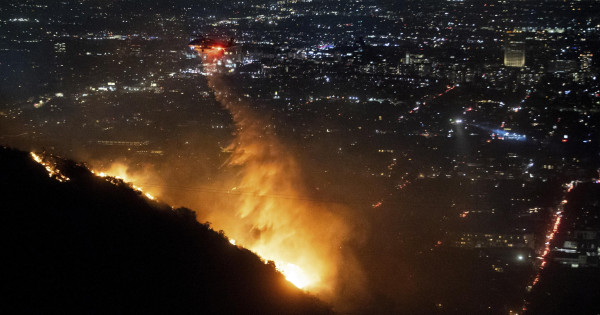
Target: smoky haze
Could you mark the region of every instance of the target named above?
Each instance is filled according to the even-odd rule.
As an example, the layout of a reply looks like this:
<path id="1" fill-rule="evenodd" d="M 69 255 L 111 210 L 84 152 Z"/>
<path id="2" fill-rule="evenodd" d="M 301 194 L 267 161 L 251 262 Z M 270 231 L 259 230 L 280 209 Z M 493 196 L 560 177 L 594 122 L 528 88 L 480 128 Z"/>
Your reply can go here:
<path id="1" fill-rule="evenodd" d="M 181 163 L 175 156 L 186 154 L 190 156 L 202 155 L 203 147 L 168 149 L 164 163 L 152 163 L 137 159 L 117 158 L 99 158 L 88 152 L 79 153 L 92 167 L 107 174 L 122 177 L 169 204 L 188 207 L 196 211 L 198 221 L 211 223 L 213 229 L 222 231 L 237 244 L 254 251 L 267 261 L 272 260 L 289 281 L 330 303 L 339 311 L 352 312 L 372 303 L 365 271 L 354 250 L 364 244 L 368 225 L 357 218 L 355 209 L 345 201 L 314 192 L 311 166 L 318 167 L 307 154 L 300 154 L 296 145 L 277 136 L 275 123 L 254 104 L 244 101 L 239 92 L 240 85 L 211 68 L 212 64 L 204 64 L 211 73 L 206 82 L 218 103 L 230 113 L 233 124 L 231 140 L 220 148 L 226 157 L 217 169 L 208 169 L 190 158 Z M 349 184 L 345 192 L 352 195 Z M 185 135 L 189 138 L 198 135 Z"/>
<path id="2" fill-rule="evenodd" d="M 232 194 L 239 190 L 238 196 L 215 195 L 213 210 L 208 213 L 206 219 L 223 228 L 231 237 L 237 237 L 240 243 L 255 251 L 265 258 L 281 264 L 283 270 L 290 263 L 296 265 L 302 270 L 299 276 L 305 278 L 307 289 L 338 305 L 340 310 L 349 310 L 350 301 L 359 302 L 364 297 L 364 275 L 352 252 L 346 249 L 346 244 L 359 238 L 361 233 L 356 233 L 356 223 L 349 217 L 349 209 L 340 203 L 318 201 L 307 190 L 302 167 L 293 154 L 294 150 L 288 148 L 272 132 L 271 122 L 264 120 L 237 96 L 233 88 L 217 74 L 208 77 L 209 86 L 215 91 L 217 100 L 231 113 L 236 127 L 235 137 L 228 149 L 232 152 L 224 167 L 234 171 L 236 175 L 221 179 L 223 183 L 230 182 Z M 205 198 L 199 198 L 197 205 L 205 204 Z"/>
<path id="3" fill-rule="evenodd" d="M 87 163 L 91 169 L 122 178 L 137 185 L 160 200 L 174 206 L 184 206 L 196 210 L 198 222 L 210 222 L 213 229 L 221 230 L 238 244 L 255 252 L 266 260 L 272 260 L 290 281 L 334 306 L 337 311 L 368 313 L 374 311 L 395 309 L 388 302 L 403 294 L 403 258 L 394 254 L 397 247 L 386 243 L 387 238 L 394 238 L 400 213 L 382 208 L 374 210 L 371 205 L 387 192 L 363 176 L 356 180 L 354 171 L 365 159 L 356 155 L 353 159 L 322 155 L 321 148 L 334 146 L 336 142 L 320 141 L 314 143 L 307 149 L 282 130 L 285 123 L 260 104 L 246 100 L 239 94 L 244 85 L 232 77 L 215 73 L 197 78 L 197 89 L 208 92 L 206 98 L 196 101 L 197 108 L 184 113 L 192 117 L 175 116 L 176 111 L 161 111 L 154 119 L 161 126 L 159 132 L 144 127 L 111 129 L 99 134 L 87 133 L 88 127 L 97 124 L 96 118 L 117 112 L 104 98 L 87 97 L 87 107 L 69 108 L 67 113 L 62 113 L 66 119 L 83 123 L 84 129 L 71 126 L 67 134 L 58 127 L 47 126 L 42 136 L 33 134 L 18 124 L 0 126 L 5 134 L 17 137 L 3 137 L 4 144 L 27 150 L 50 151 L 62 156 Z M 161 155 L 135 154 L 118 145 L 97 145 L 95 139 L 115 139 L 135 140 L 147 138 L 157 139 Z M 201 126 L 181 127 L 180 122 L 200 116 L 207 109 L 216 111 L 223 110 L 223 134 L 208 133 Z M 125 106 L 118 109 L 122 117 L 135 116 L 135 112 L 151 108 L 144 102 L 164 102 L 159 96 L 140 100 L 128 95 L 122 102 Z M 34 116 L 52 110 L 51 103 L 39 109 L 27 108 L 24 113 Z M 147 149 L 132 142 L 132 148 L 141 151 Z M 212 109 L 207 104 L 216 103 L 222 109 Z"/>

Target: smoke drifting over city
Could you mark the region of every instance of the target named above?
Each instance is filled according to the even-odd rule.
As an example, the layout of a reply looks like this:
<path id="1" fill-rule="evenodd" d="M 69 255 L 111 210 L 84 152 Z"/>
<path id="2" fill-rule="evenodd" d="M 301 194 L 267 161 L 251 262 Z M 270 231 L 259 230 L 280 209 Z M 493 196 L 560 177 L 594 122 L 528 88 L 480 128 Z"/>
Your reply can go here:
<path id="1" fill-rule="evenodd" d="M 366 289 L 366 278 L 360 262 L 355 257 L 354 246 L 364 243 L 366 224 L 362 223 L 359 231 L 355 210 L 343 202 L 316 195 L 309 189 L 305 170 L 295 154 L 295 145 L 287 146 L 277 137 L 274 125 L 240 97 L 240 86 L 226 80 L 215 66 L 222 58 L 217 54 L 208 54 L 198 51 L 204 64 L 196 65 L 208 73 L 206 81 L 198 81 L 211 89 L 218 104 L 230 113 L 233 122 L 232 139 L 220 149 L 228 156 L 213 174 L 210 182 L 202 180 L 202 165 L 181 165 L 182 171 L 189 176 L 182 176 L 172 170 L 173 164 L 166 162 L 161 164 L 122 159 L 100 159 L 88 155 L 92 152 L 82 152 L 93 171 L 102 176 L 115 176 L 135 185 L 152 196 L 174 205 L 187 207 L 196 210 L 198 222 L 210 222 L 214 229 L 223 231 L 236 245 L 243 246 L 260 255 L 266 262 L 273 261 L 278 269 L 296 286 L 306 290 L 332 304 L 340 311 L 353 311 L 369 303 L 370 295 Z M 201 155 L 204 147 L 190 149 L 190 155 Z M 168 160 L 174 157 L 167 155 Z"/>
<path id="2" fill-rule="evenodd" d="M 227 214 L 217 210 L 210 213 L 209 220 L 217 225 L 223 221 L 223 229 L 234 237 L 243 245 L 255 251 L 266 259 L 275 261 L 286 276 L 297 277 L 291 282 L 298 281 L 301 287 L 323 294 L 330 302 L 335 293 L 341 292 L 339 286 L 353 294 L 357 294 L 356 290 L 361 287 L 360 282 L 363 276 L 352 253 L 344 248 L 346 242 L 351 240 L 352 223 L 347 220 L 348 211 L 342 205 L 334 203 L 322 203 L 312 200 L 305 186 L 301 166 L 293 155 L 269 130 L 268 122 L 262 120 L 237 98 L 234 87 L 229 87 L 216 74 L 209 77 L 209 84 L 217 96 L 217 100 L 231 112 L 236 126 L 236 134 L 232 143 L 228 148 L 232 153 L 226 166 L 237 171 L 231 193 L 240 192 L 237 197 L 222 195 L 215 209 L 231 209 L 235 212 Z M 290 270 L 290 264 L 297 266 L 299 270 Z M 289 271 L 295 275 L 288 275 Z"/>
<path id="3" fill-rule="evenodd" d="M 141 196 L 173 208 L 184 207 L 194 210 L 197 220 L 228 237 L 234 249 L 248 248 L 282 273 L 289 282 L 331 305 L 336 312 L 362 314 L 408 313 L 413 314 L 544 314 L 549 308 L 564 313 L 598 313 L 598 293 L 583 290 L 598 277 L 600 234 L 598 199 L 590 193 L 597 186 L 600 163 L 600 70 L 599 62 L 600 6 L 597 1 L 394 1 L 360 0 L 237 1 L 230 3 L 179 1 L 60 1 L 23 0 L 0 7 L 0 145 L 28 151 L 60 184 L 70 182 L 46 157 L 57 156 L 87 165 L 98 177 L 131 183 Z M 581 300 L 575 307 L 558 287 Z"/>

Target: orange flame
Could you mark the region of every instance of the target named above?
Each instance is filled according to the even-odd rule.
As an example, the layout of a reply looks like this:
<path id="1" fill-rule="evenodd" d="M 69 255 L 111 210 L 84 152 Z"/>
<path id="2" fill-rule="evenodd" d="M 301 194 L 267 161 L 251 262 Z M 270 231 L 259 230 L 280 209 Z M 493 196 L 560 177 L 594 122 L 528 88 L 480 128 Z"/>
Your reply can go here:
<path id="1" fill-rule="evenodd" d="M 232 91 L 217 71 L 215 65 L 223 55 L 201 54 L 204 68 L 209 72 L 208 83 L 220 104 L 231 113 L 237 129 L 236 137 L 228 149 L 232 153 L 226 165 L 228 168 L 238 170 L 237 180 L 229 186 L 245 193 L 216 199 L 221 209 L 235 209 L 235 215 L 220 211 L 212 211 L 207 219 L 217 226 L 221 227 L 241 245 L 257 253 L 265 259 L 274 261 L 277 269 L 283 273 L 286 279 L 298 287 L 308 290 L 327 300 L 333 301 L 342 265 L 344 278 L 352 278 L 352 287 L 345 287 L 346 291 L 361 290 L 364 279 L 362 273 L 352 257 L 342 251 L 344 242 L 348 240 L 350 233 L 350 227 L 340 213 L 344 210 L 342 205 L 311 202 L 303 183 L 302 172 L 299 164 L 290 152 L 269 130 L 270 123 L 265 121 L 259 116 Z"/>
<path id="2" fill-rule="evenodd" d="M 50 162 L 45 160 L 40 156 L 33 152 L 30 152 L 30 155 L 34 161 L 43 166 L 48 173 L 49 177 L 53 178 L 60 182 L 65 182 L 70 180 L 71 179 L 62 174 L 60 170 L 56 167 L 56 165 Z"/>
<path id="3" fill-rule="evenodd" d="M 154 178 L 153 172 L 150 172 L 146 169 L 139 171 L 132 171 L 125 163 L 115 162 L 106 168 L 100 167 L 101 171 L 97 170 L 91 170 L 92 173 L 100 177 L 111 177 L 122 181 L 131 185 L 132 188 L 144 194 L 145 197 L 151 200 L 156 200 L 156 197 L 161 191 L 157 189 L 156 185 L 150 190 L 146 187 L 140 187 L 145 186 L 144 183 L 148 183 L 150 179 Z"/>
<path id="4" fill-rule="evenodd" d="M 351 228 L 343 214 L 346 209 L 341 204 L 312 202 L 303 183 L 302 171 L 296 159 L 276 137 L 268 132 L 266 123 L 230 91 L 217 71 L 216 62 L 223 56 L 210 52 L 201 54 L 209 85 L 213 90 L 218 101 L 231 113 L 237 129 L 236 135 L 227 151 L 232 153 L 223 170 L 224 175 L 213 188 L 199 189 L 195 198 L 185 197 L 185 203 L 198 212 L 198 220 L 202 222 L 209 221 L 215 229 L 226 231 L 232 245 L 245 247 L 255 252 L 267 262 L 272 260 L 289 282 L 343 308 L 350 308 L 349 303 L 361 304 L 356 299 L 364 294 L 364 276 L 355 258 L 348 253 L 344 246 L 350 237 Z M 144 187 L 160 177 L 154 171 L 132 172 L 123 164 L 113 164 L 110 169 L 102 169 L 107 173 Z M 182 202 L 180 192 L 173 192 L 166 188 L 164 192 L 152 190 L 152 195 L 168 201 Z M 347 301 L 337 293 L 343 290 L 353 300 Z M 232 177 L 231 171 L 238 171 Z M 216 192 L 207 196 L 206 192 Z M 154 189 L 156 185 L 149 184 Z"/>
<path id="5" fill-rule="evenodd" d="M 264 123 L 234 97 L 228 97 L 229 93 L 218 76 L 212 75 L 209 79 L 209 84 L 215 91 L 218 99 L 232 114 L 237 127 L 237 136 L 230 148 L 232 154 L 227 165 L 239 169 L 239 179 L 235 186 L 237 190 L 247 192 L 222 202 L 228 207 L 237 210 L 235 219 L 220 217 L 220 213 L 213 213 L 210 219 L 213 223 L 220 225 L 242 245 L 254 251 L 267 260 L 273 260 L 280 271 L 296 286 L 316 292 L 326 292 L 331 290 L 336 274 L 336 266 L 342 262 L 339 248 L 349 232 L 343 221 L 330 209 L 306 200 L 298 163 L 276 138 L 265 130 Z"/>

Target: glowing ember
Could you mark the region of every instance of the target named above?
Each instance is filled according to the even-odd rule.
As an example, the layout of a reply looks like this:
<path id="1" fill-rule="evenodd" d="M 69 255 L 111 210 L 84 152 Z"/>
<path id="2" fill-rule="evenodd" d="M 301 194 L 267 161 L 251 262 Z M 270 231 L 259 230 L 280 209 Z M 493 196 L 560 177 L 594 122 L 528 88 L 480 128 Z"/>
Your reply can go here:
<path id="1" fill-rule="evenodd" d="M 144 189 L 132 183 L 132 182 L 127 175 L 126 167 L 121 165 L 117 165 L 112 167 L 110 171 L 105 172 L 101 172 L 90 170 L 92 174 L 105 179 L 113 184 L 118 185 L 120 181 L 129 185 L 133 189 L 138 192 L 142 193 L 147 199 L 152 200 L 156 200 L 156 197 L 152 194 L 148 192 L 144 191 Z M 118 181 L 114 181 L 115 178 Z"/>
<path id="2" fill-rule="evenodd" d="M 48 173 L 49 177 L 53 178 L 60 182 L 65 182 L 70 180 L 71 179 L 62 174 L 58 168 L 56 168 L 56 165 L 44 160 L 43 158 L 33 152 L 29 152 L 33 160 L 41 165 L 45 168 Z"/>
<path id="3" fill-rule="evenodd" d="M 43 161 L 40 156 L 39 156 L 33 152 L 30 153 L 32 157 L 34 160 L 35 161 L 40 164 L 43 164 Z"/>

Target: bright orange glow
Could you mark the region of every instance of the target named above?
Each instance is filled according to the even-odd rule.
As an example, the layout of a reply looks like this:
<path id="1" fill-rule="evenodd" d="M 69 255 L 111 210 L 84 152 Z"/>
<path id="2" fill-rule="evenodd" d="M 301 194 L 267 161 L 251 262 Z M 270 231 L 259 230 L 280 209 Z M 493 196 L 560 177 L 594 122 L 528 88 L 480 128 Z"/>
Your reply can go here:
<path id="1" fill-rule="evenodd" d="M 60 170 L 56 167 L 56 165 L 50 162 L 45 160 L 40 156 L 33 152 L 29 152 L 33 160 L 39 164 L 43 166 L 48 173 L 49 177 L 53 178 L 60 182 L 65 182 L 70 180 L 71 179 L 62 174 Z"/>
<path id="2" fill-rule="evenodd" d="M 209 221 L 218 229 L 222 229 L 240 245 L 254 251 L 266 261 L 274 261 L 277 269 L 295 286 L 311 291 L 326 299 L 332 295 L 338 275 L 338 266 L 346 265 L 346 271 L 352 274 L 356 283 L 360 283 L 362 278 L 350 259 L 342 257 L 341 246 L 349 236 L 350 229 L 338 213 L 345 210 L 341 205 L 316 203 L 309 200 L 307 190 L 304 186 L 301 167 L 292 154 L 271 132 L 266 122 L 235 95 L 216 70 L 216 65 L 221 58 L 224 48 L 219 46 L 213 51 L 203 51 L 196 49 L 202 59 L 209 85 L 218 101 L 231 113 L 237 130 L 235 138 L 226 151 L 231 153 L 225 167 L 237 170 L 237 176 L 224 178 L 221 184 L 237 194 L 211 197 L 215 209 L 224 209 L 203 214 L 199 221 Z M 207 204 L 206 196 L 198 196 L 198 204 Z"/>
<path id="3" fill-rule="evenodd" d="M 237 124 L 237 136 L 232 145 L 228 148 L 232 153 L 227 165 L 239 170 L 238 179 L 229 186 L 245 193 L 217 200 L 219 208 L 236 209 L 235 218 L 220 212 L 213 212 L 207 220 L 224 230 L 242 245 L 258 254 L 266 260 L 272 260 L 287 279 L 297 287 L 321 293 L 332 290 L 337 270 L 337 264 L 342 262 L 339 251 L 341 243 L 348 233 L 347 226 L 327 208 L 335 209 L 337 205 L 321 205 L 305 200 L 305 191 L 298 163 L 274 136 L 267 133 L 261 120 L 245 107 L 228 98 L 225 88 L 216 76 L 211 76 L 208 81 L 216 92 L 217 98 L 233 115 L 234 120 Z"/>
<path id="4" fill-rule="evenodd" d="M 286 279 L 297 287 L 302 289 L 305 288 L 311 284 L 319 281 L 319 279 L 312 279 L 299 267 L 290 263 L 281 265 L 277 265 L 277 269 L 281 271 L 285 275 Z"/>
<path id="5" fill-rule="evenodd" d="M 128 169 L 125 163 L 115 163 L 109 166 L 96 167 L 106 174 L 140 186 L 132 186 L 146 192 L 147 187 L 152 189 L 150 196 L 177 203 L 195 210 L 200 222 L 210 222 L 214 230 L 224 230 L 233 246 L 242 246 L 258 254 L 265 262 L 273 261 L 276 267 L 290 283 L 334 304 L 334 299 L 341 299 L 336 290 L 343 288 L 345 294 L 352 297 L 352 301 L 339 304 L 346 308 L 349 303 L 357 303 L 358 297 L 363 297 L 364 277 L 356 260 L 348 251 L 345 246 L 353 229 L 343 215 L 347 210 L 344 205 L 311 201 L 309 188 L 305 187 L 303 172 L 293 153 L 279 141 L 261 115 L 256 114 L 247 104 L 241 102 L 231 91 L 217 71 L 217 64 L 223 56 L 212 50 L 202 51 L 199 47 L 195 48 L 203 62 L 203 70 L 216 98 L 231 114 L 236 127 L 236 132 L 231 144 L 223 151 L 231 155 L 209 188 L 198 189 L 198 193 L 193 189 L 183 197 L 179 187 L 172 192 L 167 185 L 154 185 L 149 183 L 161 182 L 161 175 L 152 168 L 138 171 Z"/>
<path id="6" fill-rule="evenodd" d="M 121 163 L 114 163 L 109 167 L 101 171 L 91 170 L 92 173 L 99 177 L 106 178 L 111 182 L 112 182 L 110 179 L 114 179 L 119 180 L 130 185 L 131 188 L 143 194 L 147 199 L 152 200 L 156 200 L 155 194 L 159 191 L 154 191 L 150 192 L 148 189 L 138 186 L 133 183 L 145 183 L 152 176 L 151 173 L 145 171 L 135 172 L 130 171 L 126 165 Z M 118 182 L 113 182 L 115 184 Z"/>

